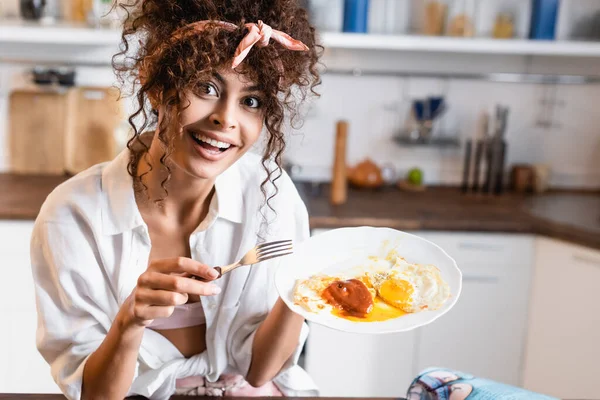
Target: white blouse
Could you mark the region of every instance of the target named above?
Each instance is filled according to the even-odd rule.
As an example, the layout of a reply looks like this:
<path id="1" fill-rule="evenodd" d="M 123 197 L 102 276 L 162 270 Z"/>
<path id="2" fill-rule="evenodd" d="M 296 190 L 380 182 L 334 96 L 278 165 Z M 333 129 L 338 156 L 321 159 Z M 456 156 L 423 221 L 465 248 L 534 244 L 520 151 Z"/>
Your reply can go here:
<path id="1" fill-rule="evenodd" d="M 89 356 L 99 347 L 123 303 L 135 286 L 138 278 L 147 268 L 151 245 L 149 233 L 136 204 L 131 178 L 126 169 L 130 151 L 125 150 L 112 161 L 97 165 L 73 177 L 55 189 L 47 198 L 36 221 L 31 241 L 31 258 L 38 312 L 37 347 L 50 366 L 54 380 L 69 399 L 80 399 L 84 364 Z M 145 330 L 139 353 L 134 379 L 128 395 L 140 395 L 153 399 L 166 399 L 175 391 L 175 379 L 202 374 L 211 383 L 225 373 L 236 373 L 246 376 L 249 368 L 255 332 L 278 298 L 274 282 L 274 273 L 278 267 L 284 268 L 286 257 L 236 269 L 214 282 L 223 289 L 219 295 L 201 298 L 207 322 L 206 339 L 207 351 L 186 359 L 171 342 L 150 328 Z M 256 244 L 259 231 L 264 240 L 293 239 L 296 243 L 309 237 L 308 217 L 306 208 L 287 173 L 276 181 L 279 191 L 270 202 L 276 213 L 265 207 L 260 185 L 266 176 L 258 156 L 248 153 L 217 178 L 215 186 L 216 200 L 210 216 L 189 238 L 192 258 L 212 266 L 225 265 L 239 259 Z M 313 380 L 296 364 L 308 332 L 308 326 L 304 323 L 297 349 L 274 381 L 285 396 L 317 396 L 318 392 Z M 269 222 L 265 231 L 263 214 Z"/>

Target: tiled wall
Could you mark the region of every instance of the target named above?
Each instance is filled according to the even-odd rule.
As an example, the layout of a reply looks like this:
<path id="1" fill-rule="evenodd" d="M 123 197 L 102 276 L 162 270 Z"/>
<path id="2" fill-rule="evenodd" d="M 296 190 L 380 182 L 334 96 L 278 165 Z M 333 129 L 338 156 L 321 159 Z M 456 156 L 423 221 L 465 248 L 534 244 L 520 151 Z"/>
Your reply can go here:
<path id="1" fill-rule="evenodd" d="M 327 180 L 330 176 L 336 121 L 342 119 L 349 121 L 348 163 L 352 165 L 367 157 L 380 164 L 391 162 L 401 175 L 414 165 L 424 169 L 426 183 L 455 184 L 461 180 L 463 149 L 406 148 L 396 145 L 391 139 L 401 126 L 407 114 L 411 98 L 434 94 L 445 96 L 449 105 L 448 126 L 454 126 L 460 139 L 474 136 L 483 110 L 492 111 L 497 103 L 511 107 L 507 134 L 508 146 L 508 167 L 513 163 L 548 163 L 552 171 L 551 181 L 554 186 L 600 188 L 600 114 L 597 100 L 600 96 L 600 85 L 546 85 L 495 83 L 480 80 L 434 79 L 376 76 L 355 77 L 343 75 L 325 74 L 319 90 L 323 95 L 309 107 L 304 124 L 299 130 L 290 132 L 287 159 L 303 167 L 300 176 L 309 179 Z M 524 70 L 553 72 L 567 70 L 571 73 L 587 73 L 600 70 L 600 62 L 594 59 L 587 60 L 567 58 L 549 61 L 539 58 L 525 62 L 521 58 L 493 56 L 480 58 L 472 61 L 467 56 L 460 56 L 459 61 L 449 58 L 438 61 L 430 55 L 403 57 L 374 53 L 353 53 L 335 52 L 326 56 L 325 61 L 331 68 L 347 67 L 362 63 L 372 68 L 391 65 L 414 70 L 425 63 L 438 71 L 459 70 L 468 64 L 476 65 L 478 70 L 519 72 Z M 17 87 L 23 80 L 19 67 L 0 66 L 0 149 L 0 172 L 9 170 L 7 149 L 6 120 L 6 96 L 11 87 Z M 111 84 L 113 78 L 110 69 L 87 69 L 78 75 L 80 84 Z M 551 113 L 544 111 L 546 102 L 550 104 Z"/>
<path id="2" fill-rule="evenodd" d="M 547 163 L 552 169 L 552 185 L 567 187 L 600 187 L 600 111 L 594 99 L 600 97 L 600 86 L 542 85 L 502 83 L 468 80 L 444 80 L 370 76 L 360 77 L 325 75 L 321 89 L 322 95 L 308 112 L 304 125 L 290 136 L 291 146 L 287 156 L 291 162 L 303 166 L 305 177 L 313 179 L 328 179 L 333 153 L 336 121 L 342 119 L 349 121 L 348 164 L 353 165 L 368 157 L 381 164 L 392 163 L 401 175 L 414 166 L 423 167 L 428 183 L 459 183 L 462 171 L 463 149 L 408 148 L 396 145 L 392 138 L 402 125 L 407 114 L 411 98 L 435 94 L 444 94 L 449 106 L 447 127 L 452 127 L 461 140 L 473 137 L 477 132 L 482 111 L 492 111 L 497 103 L 511 107 L 507 132 L 508 152 L 507 163 Z"/>

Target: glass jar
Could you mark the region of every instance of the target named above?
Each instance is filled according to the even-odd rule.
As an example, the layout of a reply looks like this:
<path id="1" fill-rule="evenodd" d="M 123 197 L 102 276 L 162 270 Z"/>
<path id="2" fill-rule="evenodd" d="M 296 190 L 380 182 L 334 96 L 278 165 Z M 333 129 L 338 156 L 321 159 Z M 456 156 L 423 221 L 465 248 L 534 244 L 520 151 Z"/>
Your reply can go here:
<path id="1" fill-rule="evenodd" d="M 93 9 L 93 5 L 92 0 L 70 0 L 71 6 L 70 19 L 75 22 L 87 22 L 89 14 Z"/>
<path id="2" fill-rule="evenodd" d="M 427 0 L 424 5 L 423 14 L 422 34 L 430 36 L 440 36 L 444 34 L 446 20 L 448 9 L 448 2 L 444 0 Z"/>
<path id="3" fill-rule="evenodd" d="M 446 35 L 456 37 L 471 37 L 475 36 L 475 22 L 477 10 L 477 0 L 454 0 L 450 6 L 446 27 Z"/>

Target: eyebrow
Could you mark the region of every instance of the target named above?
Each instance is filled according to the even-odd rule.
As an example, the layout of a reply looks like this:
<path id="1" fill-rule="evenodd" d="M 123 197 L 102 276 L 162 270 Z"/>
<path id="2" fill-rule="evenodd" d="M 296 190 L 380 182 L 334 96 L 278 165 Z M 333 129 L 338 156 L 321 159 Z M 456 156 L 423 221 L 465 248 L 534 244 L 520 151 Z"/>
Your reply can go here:
<path id="1" fill-rule="evenodd" d="M 260 85 L 254 85 L 250 86 L 247 86 L 243 88 L 244 93 L 245 92 L 255 92 L 260 91 L 262 90 Z M 215 72 L 214 76 L 222 85 L 227 86 L 227 84 L 225 80 L 220 74 Z"/>

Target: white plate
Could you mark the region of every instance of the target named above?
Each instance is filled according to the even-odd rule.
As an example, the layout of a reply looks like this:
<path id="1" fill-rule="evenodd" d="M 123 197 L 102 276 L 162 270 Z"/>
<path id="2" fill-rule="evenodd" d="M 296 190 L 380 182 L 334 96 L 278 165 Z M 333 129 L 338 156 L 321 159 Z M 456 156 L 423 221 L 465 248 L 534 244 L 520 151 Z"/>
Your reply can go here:
<path id="1" fill-rule="evenodd" d="M 294 254 L 287 257 L 286 262 L 281 264 L 276 273 L 276 286 L 280 296 L 291 310 L 303 316 L 306 320 L 338 330 L 348 332 L 370 334 L 401 332 L 408 331 L 430 323 L 450 310 L 458 300 L 462 287 L 462 275 L 455 261 L 442 249 L 431 242 L 417 236 L 388 228 L 358 227 L 335 229 L 315 236 L 299 244 L 294 244 Z M 398 318 L 381 322 L 355 322 L 337 317 L 328 312 L 320 313 L 312 313 L 293 303 L 293 290 L 297 279 L 304 279 L 321 272 L 330 273 L 367 264 L 369 256 L 384 257 L 393 249 L 408 262 L 422 264 L 432 264 L 439 268 L 443 279 L 449 284 L 451 296 L 440 309 L 409 314 Z"/>

